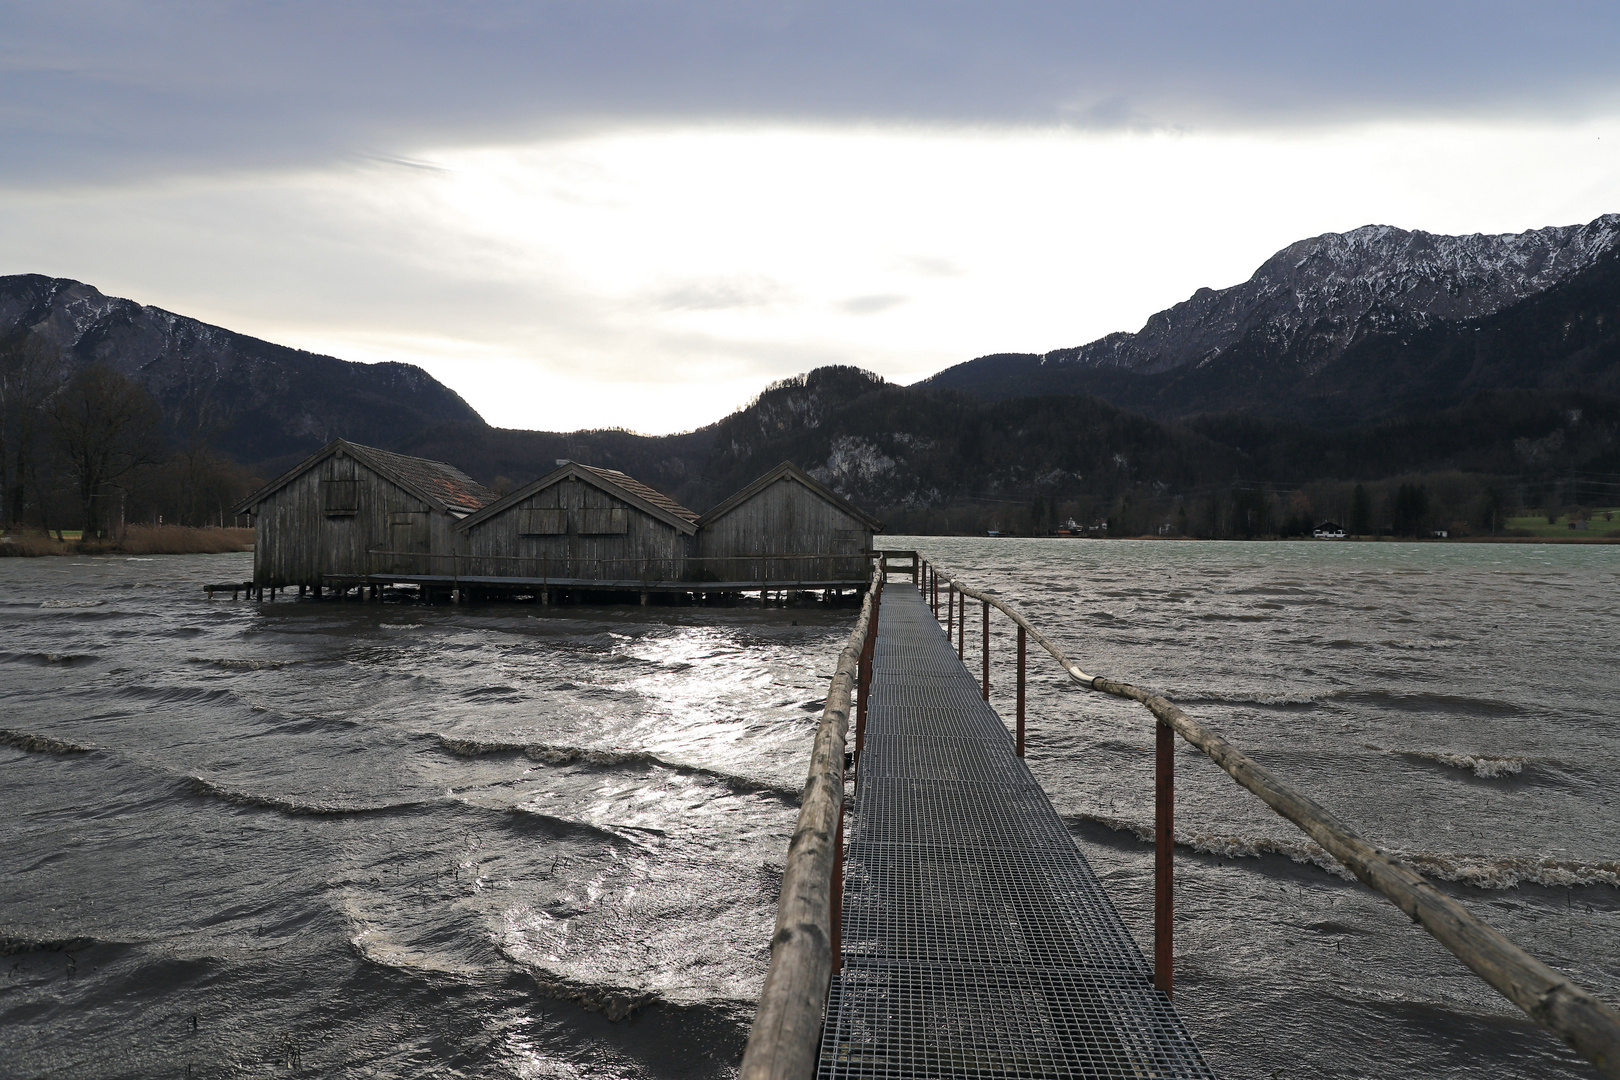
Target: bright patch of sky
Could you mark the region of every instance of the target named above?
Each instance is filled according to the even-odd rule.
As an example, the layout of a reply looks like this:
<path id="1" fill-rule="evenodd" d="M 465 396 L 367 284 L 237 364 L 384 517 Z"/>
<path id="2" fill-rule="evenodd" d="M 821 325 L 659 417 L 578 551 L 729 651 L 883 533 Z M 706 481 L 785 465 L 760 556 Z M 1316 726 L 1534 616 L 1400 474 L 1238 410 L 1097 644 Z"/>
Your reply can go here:
<path id="1" fill-rule="evenodd" d="M 326 169 L 32 193 L 0 207 L 5 270 L 57 274 L 272 340 L 354 360 L 419 362 L 499 426 L 557 429 L 618 425 L 652 433 L 691 428 L 726 414 L 770 381 L 826 363 L 853 363 L 905 383 L 990 351 L 1047 351 L 1129 329 L 1200 287 L 1235 285 L 1278 248 L 1305 236 L 1375 223 L 1440 232 L 1505 232 L 1579 222 L 1620 208 L 1620 122 L 1590 121 L 1565 125 L 1391 124 L 1313 132 L 1199 135 L 817 127 L 703 128 L 625 132 L 514 147 L 458 148 L 402 161 L 354 160 Z"/>

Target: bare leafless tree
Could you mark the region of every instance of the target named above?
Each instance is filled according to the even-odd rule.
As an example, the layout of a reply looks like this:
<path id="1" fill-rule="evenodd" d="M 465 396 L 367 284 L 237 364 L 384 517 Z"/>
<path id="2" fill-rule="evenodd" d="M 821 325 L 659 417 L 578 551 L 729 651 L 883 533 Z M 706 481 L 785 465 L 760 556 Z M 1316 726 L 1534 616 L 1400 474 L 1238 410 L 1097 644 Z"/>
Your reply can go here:
<path id="1" fill-rule="evenodd" d="M 162 460 L 164 447 L 159 409 L 145 389 L 108 366 L 99 363 L 77 372 L 45 406 L 63 468 L 74 478 L 83 512 L 83 535 L 87 538 L 105 536 L 109 522 L 104 506 L 120 485 L 135 473 Z"/>
<path id="2" fill-rule="evenodd" d="M 59 350 L 36 335 L 21 332 L 0 340 L 0 521 L 17 526 L 25 523 L 31 501 L 43 512 L 42 490 L 38 479 L 44 453 L 41 444 L 44 428 L 43 407 L 61 387 L 62 367 Z"/>

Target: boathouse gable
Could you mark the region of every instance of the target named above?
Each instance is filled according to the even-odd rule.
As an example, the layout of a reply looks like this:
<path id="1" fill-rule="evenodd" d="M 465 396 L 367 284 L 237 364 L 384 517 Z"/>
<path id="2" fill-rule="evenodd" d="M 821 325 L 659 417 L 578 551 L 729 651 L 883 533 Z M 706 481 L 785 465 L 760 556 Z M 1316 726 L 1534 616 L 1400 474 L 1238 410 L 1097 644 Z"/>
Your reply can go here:
<path id="1" fill-rule="evenodd" d="M 313 586 L 379 574 L 427 575 L 444 571 L 461 538 L 455 527 L 459 520 L 495 498 L 495 494 L 449 464 L 387 452 L 337 439 L 246 499 L 235 511 L 253 515 L 255 534 L 254 581 L 264 587 Z"/>
<path id="2" fill-rule="evenodd" d="M 696 515 L 667 496 L 621 472 L 571 462 L 469 516 L 457 525 L 464 538 L 465 574 L 482 579 L 572 580 L 646 582 L 680 581 L 684 576 L 691 539 L 697 532 Z"/>
<path id="3" fill-rule="evenodd" d="M 705 577 L 717 580 L 757 580 L 819 582 L 865 581 L 868 570 L 865 553 L 871 550 L 874 532 L 881 532 L 883 524 L 789 461 L 781 464 L 701 516 L 697 547 Z"/>

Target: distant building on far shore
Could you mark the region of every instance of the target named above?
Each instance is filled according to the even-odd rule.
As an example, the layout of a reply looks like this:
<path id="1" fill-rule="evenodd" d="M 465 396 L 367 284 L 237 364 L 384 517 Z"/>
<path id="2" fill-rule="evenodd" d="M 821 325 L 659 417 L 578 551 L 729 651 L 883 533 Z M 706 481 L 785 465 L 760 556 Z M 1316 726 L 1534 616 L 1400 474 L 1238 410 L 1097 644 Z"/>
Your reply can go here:
<path id="1" fill-rule="evenodd" d="M 1312 534 L 1315 539 L 1341 539 L 1346 538 L 1346 532 L 1343 526 L 1333 521 L 1324 521 L 1314 529 Z"/>

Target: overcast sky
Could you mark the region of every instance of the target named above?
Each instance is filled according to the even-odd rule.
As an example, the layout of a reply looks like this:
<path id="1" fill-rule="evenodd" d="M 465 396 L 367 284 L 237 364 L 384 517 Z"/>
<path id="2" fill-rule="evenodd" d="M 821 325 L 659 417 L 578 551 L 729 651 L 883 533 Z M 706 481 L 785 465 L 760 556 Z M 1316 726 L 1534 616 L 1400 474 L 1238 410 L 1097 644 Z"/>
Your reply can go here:
<path id="1" fill-rule="evenodd" d="M 769 381 L 825 363 L 853 363 L 905 382 L 988 351 L 1047 351 L 1129 328 L 1201 286 L 1231 286 L 1291 240 L 1374 222 L 1441 232 L 1501 232 L 1588 220 L 1620 206 L 1620 4 L 1023 3 L 567 2 L 74 3 L 0 3 L 0 273 L 47 272 L 277 341 L 353 359 L 420 362 L 498 425 L 559 429 L 616 424 L 654 433 L 695 427 L 731 411 Z"/>

